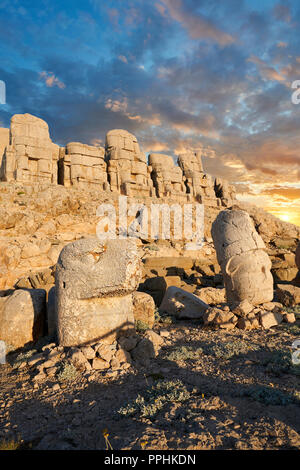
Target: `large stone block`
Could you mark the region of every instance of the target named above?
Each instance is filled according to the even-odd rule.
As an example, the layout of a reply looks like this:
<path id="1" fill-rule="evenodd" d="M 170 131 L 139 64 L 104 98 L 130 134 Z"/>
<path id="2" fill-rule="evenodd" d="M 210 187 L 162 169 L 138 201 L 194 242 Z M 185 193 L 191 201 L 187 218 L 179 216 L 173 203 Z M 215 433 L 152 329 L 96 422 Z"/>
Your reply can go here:
<path id="1" fill-rule="evenodd" d="M 94 239 L 82 239 L 66 246 L 59 256 L 56 271 L 57 311 L 58 333 L 60 344 L 67 346 L 83 344 L 98 340 L 106 342 L 113 342 L 118 335 L 127 330 L 133 328 L 134 323 L 132 293 L 136 289 L 141 277 L 141 267 L 134 240 L 111 240 L 104 242 Z"/>
<path id="2" fill-rule="evenodd" d="M 152 189 L 153 185 L 151 179 L 150 174 L 147 167 L 146 158 L 140 151 L 136 137 L 128 132 L 120 129 L 116 129 L 108 132 L 106 136 L 105 159 L 108 165 L 108 173 L 112 191 L 117 191 L 122 194 L 129 196 L 152 196 Z"/>
<path id="3" fill-rule="evenodd" d="M 271 263 L 270 259 L 265 251 L 265 246 L 263 240 L 256 231 L 253 223 L 249 216 L 245 211 L 237 210 L 226 210 L 219 213 L 212 225 L 211 231 L 218 259 L 224 279 L 227 301 L 230 302 L 247 300 L 254 305 L 271 301 L 273 298 L 273 278 L 271 272 Z"/>
<path id="4" fill-rule="evenodd" d="M 21 289 L 7 292 L 9 295 L 0 297 L 0 340 L 3 340 L 8 345 L 18 348 L 22 347 L 28 343 L 35 342 L 44 332 L 44 327 L 46 308 L 46 292 L 42 289 Z"/>
<path id="5" fill-rule="evenodd" d="M 151 328 L 153 327 L 155 320 L 155 303 L 152 297 L 147 293 L 135 291 L 133 295 L 134 317 L 135 321 L 141 321 L 147 324 Z"/>
<path id="6" fill-rule="evenodd" d="M 15 181 L 28 183 L 43 182 L 57 182 L 57 164 L 53 165 L 53 160 L 57 160 L 59 155 L 59 147 L 51 142 L 47 123 L 43 120 L 29 114 L 22 115 L 14 115 L 11 120 L 10 133 L 10 144 L 7 148 L 5 157 L 1 169 L 1 179 L 7 181 L 15 180 Z"/>
<path id="7" fill-rule="evenodd" d="M 69 154 L 73 154 L 89 156 L 91 157 L 104 158 L 104 148 L 101 147 L 91 146 L 82 143 L 76 142 L 71 142 L 66 145 L 66 153 Z"/>
<path id="8" fill-rule="evenodd" d="M 279 302 L 288 307 L 293 307 L 299 304 L 300 304 L 300 287 L 294 286 L 295 285 L 282 284 L 278 284 L 276 291 L 276 295 Z"/>

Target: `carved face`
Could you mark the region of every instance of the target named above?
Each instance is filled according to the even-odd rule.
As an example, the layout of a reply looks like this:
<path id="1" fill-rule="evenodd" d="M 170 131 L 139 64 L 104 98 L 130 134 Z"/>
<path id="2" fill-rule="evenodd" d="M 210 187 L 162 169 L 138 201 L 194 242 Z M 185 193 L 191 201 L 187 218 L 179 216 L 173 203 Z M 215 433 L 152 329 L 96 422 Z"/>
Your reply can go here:
<path id="1" fill-rule="evenodd" d="M 246 299 L 255 304 L 257 304 L 273 300 L 273 277 L 270 270 L 271 268 L 271 262 L 266 252 L 262 250 L 255 250 L 234 256 L 227 262 L 224 275 L 227 297 L 227 301 L 241 301 Z"/>

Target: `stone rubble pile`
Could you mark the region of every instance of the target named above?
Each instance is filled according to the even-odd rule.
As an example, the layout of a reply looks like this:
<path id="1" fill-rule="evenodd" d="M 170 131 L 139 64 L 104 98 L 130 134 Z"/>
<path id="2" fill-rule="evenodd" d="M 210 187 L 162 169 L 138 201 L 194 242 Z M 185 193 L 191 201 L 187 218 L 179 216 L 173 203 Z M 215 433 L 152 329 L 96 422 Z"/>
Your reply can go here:
<path id="1" fill-rule="evenodd" d="M 207 299 L 207 292 L 202 293 L 206 288 L 200 289 L 193 294 L 173 286 L 170 286 L 167 290 L 159 309 L 161 314 L 167 314 L 173 316 L 178 319 L 198 319 L 200 324 L 210 327 L 228 330 L 235 328 L 246 330 L 250 330 L 259 328 L 268 329 L 279 324 L 283 321 L 289 323 L 295 323 L 295 314 L 286 311 L 284 305 L 278 302 L 267 302 L 254 307 L 247 299 L 241 302 L 226 303 L 224 298 L 224 302 L 220 302 L 220 289 L 209 288 L 209 294 Z M 204 297 L 209 303 L 202 300 Z M 287 302 L 285 306 L 290 306 Z"/>
<path id="2" fill-rule="evenodd" d="M 75 367 L 78 372 L 91 374 L 96 371 L 111 374 L 120 374 L 130 368 L 135 367 L 147 367 L 152 359 L 156 357 L 164 342 L 164 338 L 150 329 L 142 334 L 133 333 L 131 336 L 121 337 L 110 344 L 103 342 L 92 342 L 88 345 L 75 347 L 66 347 L 52 343 L 48 343 L 40 348 L 29 350 L 30 354 L 21 361 L 15 361 L 15 367 L 22 369 L 27 366 L 33 376 L 33 381 L 36 383 L 49 379 L 57 378 L 58 382 L 62 373 L 67 364 Z"/>

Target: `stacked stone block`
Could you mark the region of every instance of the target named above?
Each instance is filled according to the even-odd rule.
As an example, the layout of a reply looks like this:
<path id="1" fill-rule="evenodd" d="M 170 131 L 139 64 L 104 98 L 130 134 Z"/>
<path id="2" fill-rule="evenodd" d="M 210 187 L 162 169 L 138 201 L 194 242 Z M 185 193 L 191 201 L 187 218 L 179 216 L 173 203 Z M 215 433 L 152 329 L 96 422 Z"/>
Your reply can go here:
<path id="1" fill-rule="evenodd" d="M 14 115 L 11 120 L 9 145 L 6 147 L 2 162 L 1 173 L 1 179 L 8 181 L 26 182 L 31 183 L 36 182 L 53 183 L 57 183 L 57 172 L 58 148 L 50 139 L 48 126 L 45 121 L 29 114 L 22 115 Z"/>
<path id="2" fill-rule="evenodd" d="M 115 129 L 106 134 L 105 159 L 108 164 L 108 172 L 111 190 L 127 196 L 154 196 L 153 183 L 151 179 L 151 168 L 148 167 L 146 157 L 140 150 L 139 145 L 135 136 L 124 130 Z"/>
<path id="3" fill-rule="evenodd" d="M 92 188 L 96 190 L 110 191 L 132 197 L 171 198 L 180 203 L 195 201 L 211 207 L 231 206 L 235 198 L 235 193 L 232 187 L 225 181 L 217 178 L 214 182 L 210 176 L 204 173 L 201 158 L 201 152 L 188 151 L 178 156 L 178 167 L 171 156 L 160 154 L 149 154 L 149 165 L 145 155 L 141 151 L 137 140 L 134 135 L 124 130 L 117 129 L 109 131 L 106 137 L 105 148 L 88 145 L 77 142 L 68 143 L 65 147 L 60 147 L 51 141 L 47 123 L 41 119 L 29 114 L 12 116 L 10 129 L 0 129 L 0 181 L 14 181 L 31 184 L 36 182 L 50 184 L 60 184 L 67 187 Z"/>
<path id="4" fill-rule="evenodd" d="M 190 152 L 192 151 L 179 155 L 178 160 L 179 167 L 181 168 L 186 182 L 187 193 L 191 195 L 198 202 L 211 206 L 221 205 L 220 203 L 216 198 L 213 181 L 211 177 L 203 172 L 203 168 L 201 158 L 201 152 Z"/>
<path id="5" fill-rule="evenodd" d="M 93 146 L 91 146 L 76 142 L 67 143 L 66 149 L 61 149 L 60 156 L 60 161 L 59 165 L 60 169 L 60 178 L 59 182 L 67 187 L 70 186 L 82 187 L 82 188 L 95 186 L 100 189 L 105 190 L 109 189 L 107 178 L 106 164 L 104 160 L 104 148 Z"/>
<path id="6" fill-rule="evenodd" d="M 174 197 L 183 202 L 188 199 L 186 191 L 185 181 L 185 177 L 183 176 L 181 168 L 175 166 L 173 157 L 162 154 L 149 154 L 149 163 L 152 170 L 152 175 L 157 197 L 161 198 L 166 197 Z"/>
<path id="7" fill-rule="evenodd" d="M 220 178 L 216 178 L 215 181 L 214 187 L 216 196 L 221 199 L 222 205 L 223 206 L 227 207 L 233 204 L 234 199 L 235 201 L 236 195 L 235 190 L 233 186 L 228 183 L 227 181 Z"/>

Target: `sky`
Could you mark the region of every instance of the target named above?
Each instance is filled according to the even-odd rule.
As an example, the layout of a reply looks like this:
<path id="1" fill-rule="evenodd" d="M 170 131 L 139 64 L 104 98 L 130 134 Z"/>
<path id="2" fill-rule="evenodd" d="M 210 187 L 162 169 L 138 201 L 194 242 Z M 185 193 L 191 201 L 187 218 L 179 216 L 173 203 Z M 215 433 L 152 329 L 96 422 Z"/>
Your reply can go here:
<path id="1" fill-rule="evenodd" d="M 186 149 L 202 150 L 205 172 L 225 178 L 236 186 L 239 199 L 259 205 L 282 219 L 300 225 L 300 104 L 292 103 L 292 83 L 300 78 L 300 2 L 296 0 L 279 1 L 273 0 L 73 0 L 0 0 L 0 79 L 6 83 L 6 104 L 0 106 L 0 127 L 8 127 L 13 113 L 32 113 L 48 122 L 52 140 L 60 145 L 75 141 L 96 145 L 104 145 L 106 132 L 115 128 L 125 129 L 135 134 L 144 152 L 160 152 L 174 157 Z"/>

